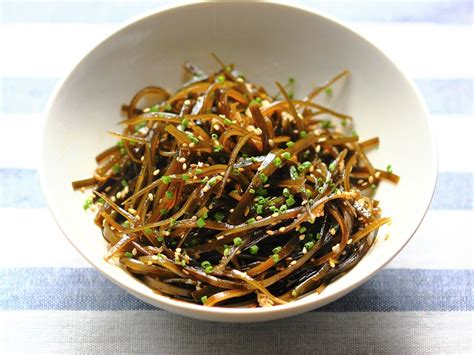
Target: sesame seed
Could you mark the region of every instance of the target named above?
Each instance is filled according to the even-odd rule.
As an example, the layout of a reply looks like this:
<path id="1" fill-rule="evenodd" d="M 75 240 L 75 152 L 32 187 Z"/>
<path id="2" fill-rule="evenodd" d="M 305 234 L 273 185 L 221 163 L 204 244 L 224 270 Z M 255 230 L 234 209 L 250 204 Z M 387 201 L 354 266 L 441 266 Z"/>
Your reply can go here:
<path id="1" fill-rule="evenodd" d="M 352 242 L 352 239 L 348 239 L 347 243 L 349 246 Z"/>
<path id="2" fill-rule="evenodd" d="M 309 201 L 305 200 L 300 204 L 303 206 L 307 204 L 308 202 Z"/>
<path id="3" fill-rule="evenodd" d="M 363 179 L 359 179 L 357 182 L 359 184 L 361 184 L 365 181 Z"/>
<path id="4" fill-rule="evenodd" d="M 305 235 L 304 234 L 300 234 L 302 235 L 299 235 L 299 240 L 301 240 L 301 241 L 305 239 Z"/>
<path id="5" fill-rule="evenodd" d="M 132 250 L 132 255 L 135 255 L 133 256 L 137 255 L 137 250 L 138 249 L 134 248 Z"/>
<path id="6" fill-rule="evenodd" d="M 263 219 L 263 217 L 259 215 L 257 216 L 256 217 L 257 222 L 258 221 Z"/>
<path id="7" fill-rule="evenodd" d="M 160 169 L 157 169 L 153 171 L 153 175 L 156 176 L 160 173 Z"/>
<path id="8" fill-rule="evenodd" d="M 154 194 L 150 193 L 148 195 L 148 199 L 151 201 L 153 201 L 154 196 L 152 195 Z"/>
<path id="9" fill-rule="evenodd" d="M 116 197 L 114 196 L 112 196 L 111 199 L 112 202 L 115 202 L 116 201 Z"/>
<path id="10" fill-rule="evenodd" d="M 280 227 L 279 230 L 279 232 L 284 232 L 286 228 L 284 227 Z"/>
<path id="11" fill-rule="evenodd" d="M 196 147 L 195 146 L 195 143 L 191 142 L 190 144 L 189 142 L 189 147 L 192 148 Z"/>
<path id="12" fill-rule="evenodd" d="M 233 207 L 232 209 L 229 210 L 230 213 L 233 213 L 234 211 Z"/>
<path id="13" fill-rule="evenodd" d="M 178 160 L 178 162 L 183 163 L 187 162 L 186 161 L 186 158 L 182 157 L 181 156 Z"/>
<path id="14" fill-rule="evenodd" d="M 131 208 L 130 209 L 129 207 L 128 212 L 135 215 L 137 212 L 135 209 Z"/>
<path id="15" fill-rule="evenodd" d="M 295 260 L 294 260 L 290 262 L 290 265 L 294 265 L 298 262 Z"/>
<path id="16" fill-rule="evenodd" d="M 374 177 L 373 176 L 369 176 L 368 181 L 369 183 L 373 183 L 374 179 Z"/>
<path id="17" fill-rule="evenodd" d="M 337 234 L 336 233 L 336 230 L 333 228 L 330 229 L 330 234 L 333 235 Z"/>
<path id="18" fill-rule="evenodd" d="M 170 234 L 170 232 L 169 231 L 165 231 L 162 233 L 166 236 L 169 236 Z"/>
<path id="19" fill-rule="evenodd" d="M 303 247 L 302 253 L 305 254 L 307 253 L 307 251 L 306 247 Z"/>
<path id="20" fill-rule="evenodd" d="M 375 178 L 379 179 L 377 178 L 380 178 L 381 173 L 379 172 L 381 171 L 378 171 L 374 174 Z"/>
<path id="21" fill-rule="evenodd" d="M 272 217 L 276 217 L 280 214 L 278 212 L 274 212 L 271 216 Z"/>
<path id="22" fill-rule="evenodd" d="M 152 261 L 148 261 L 147 264 L 147 265 L 151 265 L 154 263 Z"/>
<path id="23" fill-rule="evenodd" d="M 187 164 L 185 163 L 182 164 L 182 169 L 185 170 L 187 169 Z"/>
<path id="24" fill-rule="evenodd" d="M 180 252 L 181 254 L 182 249 L 178 247 L 178 249 L 177 247 L 175 251 L 177 251 L 175 252 L 179 254 Z"/>
<path id="25" fill-rule="evenodd" d="M 139 215 L 138 215 L 136 216 L 135 217 L 136 221 L 140 221 L 140 219 L 141 219 Z"/>
<path id="26" fill-rule="evenodd" d="M 129 189 L 128 184 L 123 190 L 123 196 L 127 195 L 129 193 Z"/>
<path id="27" fill-rule="evenodd" d="M 335 264 L 333 260 L 329 260 L 329 264 L 331 268 L 334 268 L 335 266 Z"/>
<path id="28" fill-rule="evenodd" d="M 332 247 L 332 251 L 335 252 L 339 252 L 340 246 L 339 242 L 338 244 L 337 244 Z"/>
<path id="29" fill-rule="evenodd" d="M 220 240 L 224 238 L 224 236 L 219 236 L 215 239 Z"/>
<path id="30" fill-rule="evenodd" d="M 214 124 L 213 126 L 214 130 L 219 130 L 220 128 L 221 127 L 217 124 Z"/>
<path id="31" fill-rule="evenodd" d="M 275 145 L 273 140 L 271 139 L 269 139 L 268 142 L 269 145 L 272 149 L 274 146 Z"/>
<path id="32" fill-rule="evenodd" d="M 157 260 L 160 258 L 156 255 L 152 255 L 151 258 L 153 260 Z"/>
<path id="33" fill-rule="evenodd" d="M 144 156 L 141 156 L 140 161 L 143 162 L 144 160 Z"/>
<path id="34" fill-rule="evenodd" d="M 271 235 L 275 234 L 274 233 L 272 230 L 268 230 L 267 229 L 266 234 Z"/>

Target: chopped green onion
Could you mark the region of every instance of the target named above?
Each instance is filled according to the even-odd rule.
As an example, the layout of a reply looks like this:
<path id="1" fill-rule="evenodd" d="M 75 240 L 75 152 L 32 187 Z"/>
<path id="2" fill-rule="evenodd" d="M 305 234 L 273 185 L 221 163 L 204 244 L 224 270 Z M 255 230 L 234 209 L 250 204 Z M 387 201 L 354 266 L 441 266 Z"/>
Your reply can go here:
<path id="1" fill-rule="evenodd" d="M 309 251 L 310 250 L 314 247 L 314 243 L 313 241 L 309 241 L 305 243 L 304 246 L 306 249 L 307 250 Z"/>
<path id="2" fill-rule="evenodd" d="M 334 161 L 330 163 L 329 168 L 329 169 L 331 172 L 335 170 L 336 168 L 336 161 Z"/>
<path id="3" fill-rule="evenodd" d="M 129 258 L 133 258 L 133 254 L 130 252 L 125 252 L 124 255 Z"/>
<path id="4" fill-rule="evenodd" d="M 278 254 L 273 254 L 272 256 L 273 260 L 275 263 L 279 261 L 279 257 Z"/>
<path id="5" fill-rule="evenodd" d="M 298 231 L 299 233 L 303 233 L 307 230 L 306 227 L 302 226 L 304 227 L 300 227 Z"/>
<path id="6" fill-rule="evenodd" d="M 211 266 L 207 267 L 206 267 L 204 271 L 207 273 L 212 273 L 213 271 L 213 267 Z"/>
<path id="7" fill-rule="evenodd" d="M 172 180 L 170 176 L 162 176 L 160 180 L 165 184 L 167 184 L 171 183 L 171 179 Z"/>
<path id="8" fill-rule="evenodd" d="M 127 220 L 123 222 L 122 225 L 123 227 L 128 228 L 130 227 L 130 224 L 128 220 Z"/>
<path id="9" fill-rule="evenodd" d="M 190 178 L 191 177 L 187 174 L 182 174 L 182 178 L 184 181 L 188 181 Z"/>
<path id="10" fill-rule="evenodd" d="M 305 131 L 301 131 L 299 134 L 300 138 L 304 138 L 307 137 L 307 132 Z"/>
<path id="11" fill-rule="evenodd" d="M 224 148 L 223 146 L 219 145 L 215 146 L 213 148 L 214 153 L 215 152 L 219 152 L 223 150 Z"/>
<path id="12" fill-rule="evenodd" d="M 286 146 L 289 147 L 293 147 L 294 146 L 294 142 L 292 141 L 288 141 L 287 143 L 286 141 Z"/>
<path id="13" fill-rule="evenodd" d="M 201 174 L 203 172 L 202 169 L 198 169 L 200 168 L 196 169 L 195 170 L 195 174 Z"/>
<path id="14" fill-rule="evenodd" d="M 123 140 L 119 140 L 117 143 L 117 146 L 121 148 L 125 147 L 124 146 L 124 144 Z"/>
<path id="15" fill-rule="evenodd" d="M 273 249 L 272 250 L 273 254 L 277 254 L 281 252 L 282 251 L 282 247 L 280 246 L 278 246 Z"/>
<path id="16" fill-rule="evenodd" d="M 185 118 L 183 120 L 182 118 L 181 125 L 185 128 L 187 128 L 188 127 L 190 122 L 189 119 Z"/>
<path id="17" fill-rule="evenodd" d="M 287 211 L 287 205 L 282 205 L 279 210 L 280 213 L 284 213 L 283 212 Z"/>
<path id="18" fill-rule="evenodd" d="M 254 245 L 250 247 L 249 250 L 250 254 L 254 255 L 258 253 L 259 249 L 260 248 L 256 245 Z"/>
<path id="19" fill-rule="evenodd" d="M 211 186 L 215 185 L 217 182 L 217 178 L 215 177 L 211 177 L 213 178 L 209 179 L 208 184 Z"/>
<path id="20" fill-rule="evenodd" d="M 345 119 L 344 118 L 341 122 L 341 126 L 346 127 L 347 123 L 347 120 Z"/>
<path id="21" fill-rule="evenodd" d="M 233 239 L 233 241 L 234 245 L 238 246 L 242 244 L 242 239 L 239 237 L 237 237 Z"/>
<path id="22" fill-rule="evenodd" d="M 168 213 L 169 212 L 165 209 L 160 209 L 160 215 L 164 215 Z"/>
<path id="23" fill-rule="evenodd" d="M 225 81 L 225 76 L 221 75 L 219 75 L 216 80 L 221 83 Z"/>
<path id="24" fill-rule="evenodd" d="M 203 296 L 201 297 L 201 301 L 204 305 L 205 304 L 208 298 L 207 296 Z"/>
<path id="25" fill-rule="evenodd" d="M 306 161 L 302 163 L 302 165 L 305 169 L 309 169 L 312 165 L 311 162 L 307 161 Z"/>
<path id="26" fill-rule="evenodd" d="M 125 154 L 126 156 L 127 152 L 125 148 L 120 148 L 120 154 L 124 156 Z"/>
<path id="27" fill-rule="evenodd" d="M 273 161 L 274 165 L 278 167 L 280 167 L 282 162 L 280 158 L 278 157 L 276 157 Z"/>
<path id="28" fill-rule="evenodd" d="M 173 199 L 174 194 L 173 193 L 172 191 L 166 191 L 165 193 L 165 197 L 168 199 Z"/>
<path id="29" fill-rule="evenodd" d="M 232 246 L 226 245 L 224 247 L 224 256 L 229 256 L 231 251 L 231 247 Z"/>
<path id="30" fill-rule="evenodd" d="M 284 188 L 283 191 L 283 196 L 288 197 L 292 194 L 291 193 L 289 189 L 288 188 Z"/>
<path id="31" fill-rule="evenodd" d="M 331 87 L 327 87 L 324 91 L 325 91 L 325 93 L 329 95 L 332 94 L 333 91 Z"/>
<path id="32" fill-rule="evenodd" d="M 163 236 L 159 236 L 156 238 L 158 242 L 162 242 L 164 240 Z"/>
<path id="33" fill-rule="evenodd" d="M 259 173 L 259 177 L 262 182 L 265 183 L 268 181 L 268 177 L 263 173 Z"/>
<path id="34" fill-rule="evenodd" d="M 203 261 L 202 263 L 201 261 L 201 266 L 204 268 L 211 266 L 212 266 L 210 262 L 208 261 Z"/>
<path id="35" fill-rule="evenodd" d="M 230 119 L 226 118 L 224 120 L 224 124 L 227 125 L 231 125 L 233 123 Z"/>
<path id="36" fill-rule="evenodd" d="M 291 159 L 291 153 L 289 152 L 284 152 L 282 155 L 282 157 L 286 160 L 287 160 Z"/>
<path id="37" fill-rule="evenodd" d="M 259 214 L 259 215 L 263 213 L 263 206 L 261 205 L 257 205 L 256 210 L 257 214 Z"/>
<path id="38" fill-rule="evenodd" d="M 203 218 L 199 218 L 196 222 L 196 223 L 199 228 L 203 228 L 206 224 L 205 220 Z"/>
<path id="39" fill-rule="evenodd" d="M 93 202 L 93 198 L 92 197 L 88 197 L 85 201 L 84 205 L 83 206 L 84 210 L 85 210 L 89 209 Z"/>
<path id="40" fill-rule="evenodd" d="M 296 202 L 294 198 L 293 197 L 289 197 L 291 198 L 286 199 L 286 205 L 289 207 L 293 206 Z"/>
<path id="41" fill-rule="evenodd" d="M 386 170 L 388 173 L 392 173 L 393 172 L 392 167 L 391 165 L 388 165 L 386 169 Z"/>
<path id="42" fill-rule="evenodd" d="M 144 229 L 145 234 L 149 235 L 152 234 L 152 230 L 149 228 L 145 228 L 147 229 Z"/>

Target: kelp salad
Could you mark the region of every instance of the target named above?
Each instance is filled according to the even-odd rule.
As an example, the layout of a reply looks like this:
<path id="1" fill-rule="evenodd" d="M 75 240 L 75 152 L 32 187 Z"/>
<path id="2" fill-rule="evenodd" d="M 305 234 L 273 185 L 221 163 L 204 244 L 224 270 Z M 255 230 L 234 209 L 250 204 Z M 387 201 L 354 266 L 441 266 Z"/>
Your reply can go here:
<path id="1" fill-rule="evenodd" d="M 347 69 L 301 98 L 293 98 L 294 78 L 285 85 L 276 82 L 277 95 L 271 95 L 262 87 L 250 82 L 232 65 L 227 65 L 214 56 L 222 68 L 209 76 L 193 64 L 185 63 L 184 68 L 192 78 L 172 95 L 160 87 L 150 86 L 140 90 L 123 109 L 122 132 L 109 132 L 118 138 L 118 143 L 96 156 L 97 165 L 92 178 L 74 182 L 74 189 L 93 188 L 93 194 L 83 207 L 96 212 L 95 221 L 110 246 L 105 259 L 115 261 L 158 293 L 177 299 L 207 306 L 248 307 L 280 305 L 323 290 L 329 283 L 354 267 L 369 250 L 380 227 L 391 220 L 382 216 L 378 201 L 373 198 L 373 193 L 382 179 L 397 183 L 399 179 L 388 166 L 385 170 L 374 168 L 365 152 L 379 144 L 378 138 L 360 141 L 357 135 L 346 132 L 351 124 L 352 117 L 313 102 L 320 95 L 332 95 L 331 85 L 349 75 Z M 140 109 L 140 103 L 151 98 L 155 103 Z"/>

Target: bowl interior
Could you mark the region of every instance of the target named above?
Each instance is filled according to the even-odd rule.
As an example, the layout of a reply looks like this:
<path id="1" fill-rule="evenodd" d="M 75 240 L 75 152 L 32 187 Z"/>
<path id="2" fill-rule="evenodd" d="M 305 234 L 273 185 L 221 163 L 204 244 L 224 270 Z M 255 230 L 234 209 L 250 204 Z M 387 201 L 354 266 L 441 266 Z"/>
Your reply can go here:
<path id="1" fill-rule="evenodd" d="M 60 227 L 78 250 L 104 274 L 145 301 L 169 310 L 195 317 L 214 320 L 245 321 L 271 319 L 295 314 L 334 300 L 365 280 L 393 257 L 409 239 L 421 221 L 432 196 L 436 173 L 433 143 L 425 109 L 413 87 L 393 64 L 376 48 L 358 35 L 332 20 L 298 8 L 268 3 L 201 3 L 172 8 L 144 17 L 121 29 L 90 52 L 71 73 L 50 102 L 45 129 L 43 151 L 42 182 L 49 205 Z M 270 93 L 276 92 L 275 81 L 286 82 L 290 76 L 296 77 L 297 95 L 303 95 L 317 84 L 325 81 L 345 68 L 351 70 L 351 76 L 336 87 L 330 98 L 325 95 L 317 100 L 354 117 L 356 130 L 362 139 L 379 135 L 382 145 L 368 155 L 376 166 L 385 168 L 389 163 L 402 178 L 398 186 L 383 184 L 376 193 L 385 215 L 394 217 L 390 228 L 391 238 L 384 240 L 385 230 L 381 231 L 375 247 L 352 271 L 329 286 L 321 295 L 310 296 L 293 304 L 268 309 L 248 310 L 206 309 L 165 299 L 157 295 L 116 266 L 105 262 L 102 258 L 107 248 L 99 229 L 91 222 L 92 216 L 81 209 L 86 195 L 72 191 L 71 181 L 91 176 L 95 166 L 94 155 L 116 142 L 106 131 L 116 129 L 121 116 L 119 110 L 121 103 L 127 103 L 138 90 L 147 85 L 158 85 L 173 91 L 183 82 L 182 63 L 188 60 L 211 72 L 218 67 L 210 56 L 209 52 L 215 52 L 226 62 L 233 63 L 250 79 L 267 87 Z"/>

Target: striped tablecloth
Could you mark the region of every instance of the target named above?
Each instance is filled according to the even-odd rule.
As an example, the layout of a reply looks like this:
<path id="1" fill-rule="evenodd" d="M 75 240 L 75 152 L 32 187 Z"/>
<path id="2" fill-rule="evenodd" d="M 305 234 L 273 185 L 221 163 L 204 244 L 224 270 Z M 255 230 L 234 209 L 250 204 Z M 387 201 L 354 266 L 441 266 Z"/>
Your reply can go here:
<path id="1" fill-rule="evenodd" d="M 57 81 L 98 39 L 111 32 L 122 22 L 139 13 L 164 5 L 153 1 L 44 1 L 2 0 L 0 7 L 0 128 L 0 218 L 1 222 L 0 283 L 0 353 L 23 352 L 46 353 L 158 353 L 162 354 L 215 353 L 295 354 L 370 353 L 472 353 L 473 309 L 473 148 L 473 3 L 468 0 L 438 1 L 397 1 L 383 2 L 351 0 L 303 2 L 345 21 L 379 45 L 414 79 L 428 104 L 439 147 L 439 179 L 433 203 L 422 226 L 402 253 L 374 278 L 346 297 L 319 310 L 289 319 L 261 324 L 216 324 L 188 319 L 153 308 L 129 295 L 103 278 L 84 261 L 60 233 L 47 210 L 38 182 L 38 155 L 42 115 L 46 99 Z"/>

